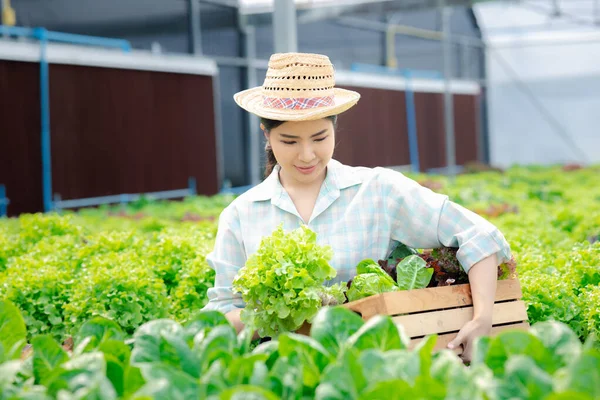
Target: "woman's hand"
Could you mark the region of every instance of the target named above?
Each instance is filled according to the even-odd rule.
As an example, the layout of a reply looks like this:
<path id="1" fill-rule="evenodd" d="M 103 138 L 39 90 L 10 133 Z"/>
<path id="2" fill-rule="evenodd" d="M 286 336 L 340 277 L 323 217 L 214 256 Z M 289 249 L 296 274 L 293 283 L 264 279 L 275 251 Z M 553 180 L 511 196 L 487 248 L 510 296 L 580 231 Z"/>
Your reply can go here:
<path id="1" fill-rule="evenodd" d="M 245 326 L 241 321 L 241 317 L 240 319 L 242 309 L 241 308 L 237 308 L 232 311 L 231 311 L 224 315 L 227 319 L 235 329 L 238 335 L 245 327 Z M 259 334 L 258 336 L 258 330 L 253 333 L 252 341 L 260 338 Z"/>
<path id="2" fill-rule="evenodd" d="M 466 323 L 458 333 L 455 339 L 448 344 L 448 349 L 455 349 L 462 345 L 463 347 L 463 351 L 460 357 L 465 362 L 470 362 L 472 357 L 473 346 L 476 338 L 489 335 L 492 327 L 492 322 L 490 318 L 475 318 Z"/>

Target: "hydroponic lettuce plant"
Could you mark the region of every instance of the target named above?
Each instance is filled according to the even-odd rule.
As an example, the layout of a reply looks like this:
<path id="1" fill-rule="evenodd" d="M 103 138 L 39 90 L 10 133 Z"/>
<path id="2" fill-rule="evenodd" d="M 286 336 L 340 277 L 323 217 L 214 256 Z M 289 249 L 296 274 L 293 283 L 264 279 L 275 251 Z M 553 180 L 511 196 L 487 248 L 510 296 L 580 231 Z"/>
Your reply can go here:
<path id="1" fill-rule="evenodd" d="M 329 263 L 333 253 L 330 247 L 317 244 L 317 234 L 304 225 L 286 234 L 281 225 L 269 236 L 263 238 L 258 250 L 250 257 L 233 282 L 233 289 L 241 293 L 246 306 L 241 312 L 241 319 L 243 323 L 256 329 L 261 337 L 278 335 L 283 332 L 298 330 L 306 321 L 310 321 L 322 306 L 340 304 L 344 302 L 345 285 L 339 284 L 329 288 L 323 286 L 324 282 L 336 276 L 336 271 Z"/>

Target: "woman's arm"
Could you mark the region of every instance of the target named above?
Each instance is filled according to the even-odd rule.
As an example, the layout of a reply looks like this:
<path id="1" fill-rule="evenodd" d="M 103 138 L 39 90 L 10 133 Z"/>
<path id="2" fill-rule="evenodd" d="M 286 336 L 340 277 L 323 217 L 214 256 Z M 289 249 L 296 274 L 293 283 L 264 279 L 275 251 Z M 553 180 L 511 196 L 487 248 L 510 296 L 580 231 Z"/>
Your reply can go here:
<path id="1" fill-rule="evenodd" d="M 478 337 L 490 334 L 492 325 L 493 307 L 494 306 L 497 283 L 497 269 L 498 263 L 497 256 L 494 254 L 478 262 L 471 267 L 468 273 L 471 290 L 474 311 L 472 320 L 465 324 L 454 339 L 447 346 L 452 349 L 462 345 L 463 351 L 461 358 L 465 361 L 471 361 L 474 341 Z"/>
<path id="2" fill-rule="evenodd" d="M 474 313 L 473 319 L 488 320 L 491 324 L 491 318 L 495 299 L 497 284 L 497 270 L 498 265 L 497 256 L 494 254 L 473 265 L 468 274 L 472 297 L 473 301 Z"/>

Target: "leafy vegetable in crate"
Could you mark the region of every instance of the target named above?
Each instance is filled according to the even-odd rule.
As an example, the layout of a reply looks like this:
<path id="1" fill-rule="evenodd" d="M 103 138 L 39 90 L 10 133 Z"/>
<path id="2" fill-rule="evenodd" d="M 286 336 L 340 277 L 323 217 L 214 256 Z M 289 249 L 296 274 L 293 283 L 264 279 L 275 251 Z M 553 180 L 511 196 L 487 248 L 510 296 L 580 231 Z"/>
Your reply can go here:
<path id="1" fill-rule="evenodd" d="M 241 293 L 246 306 L 241 312 L 241 319 L 243 323 L 256 329 L 261 337 L 274 336 L 286 331 L 294 331 L 300 328 L 305 321 L 311 321 L 322 306 L 340 304 L 344 302 L 345 285 L 339 284 L 329 288 L 323 286 L 324 282 L 336 276 L 336 270 L 328 263 L 333 254 L 330 247 L 317 245 L 317 234 L 304 225 L 286 234 L 281 225 L 270 236 L 264 237 L 256 253 L 251 256 L 233 281 L 233 288 Z"/>
<path id="2" fill-rule="evenodd" d="M 409 255 L 396 264 L 389 263 L 380 261 L 379 263 L 369 259 L 363 260 L 357 267 L 357 275 L 348 284 L 349 288 L 347 294 L 348 301 L 353 301 L 381 293 L 402 290 L 407 290 L 423 288 L 427 287 L 433 275 L 433 269 L 427 267 L 426 262 L 416 254 L 404 253 Z M 385 264 L 388 269 L 384 269 L 380 264 Z"/>
<path id="3" fill-rule="evenodd" d="M 370 259 L 365 259 L 357 267 L 357 276 L 349 282 L 348 286 L 347 297 L 348 301 L 353 301 L 380 293 L 399 290 L 393 279 L 374 261 Z"/>
<path id="4" fill-rule="evenodd" d="M 370 259 L 363 260 L 357 267 L 357 276 L 348 281 L 347 301 L 353 301 L 366 297 L 390 291 L 419 289 L 428 287 L 447 286 L 468 283 L 468 276 L 461 265 L 457 258 L 457 248 L 442 247 L 420 253 L 400 242 L 387 259 L 376 262 Z M 514 278 L 516 274 L 516 263 L 513 257 L 509 262 L 503 263 L 498 267 L 498 279 Z"/>
<path id="5" fill-rule="evenodd" d="M 379 260 L 378 264 L 397 282 L 397 267 L 404 259 L 412 255 L 416 255 L 424 260 L 427 268 L 433 269 L 433 276 L 427 287 L 431 287 L 454 285 L 468 283 L 468 276 L 461 265 L 457 257 L 458 248 L 450 247 L 443 247 L 430 250 L 426 250 L 421 253 L 401 243 L 399 243 L 386 260 Z M 516 261 L 512 257 L 511 260 L 498 266 L 498 279 L 507 279 L 516 277 Z"/>

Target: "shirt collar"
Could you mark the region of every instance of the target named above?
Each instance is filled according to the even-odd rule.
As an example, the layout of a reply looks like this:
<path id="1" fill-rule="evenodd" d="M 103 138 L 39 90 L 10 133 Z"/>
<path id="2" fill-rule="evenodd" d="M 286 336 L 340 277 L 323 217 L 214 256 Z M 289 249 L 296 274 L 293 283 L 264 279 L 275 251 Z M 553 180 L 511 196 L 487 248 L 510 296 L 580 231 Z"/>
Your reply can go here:
<path id="1" fill-rule="evenodd" d="M 352 167 L 346 166 L 334 159 L 331 159 L 327 166 L 327 174 L 324 183 L 324 187 L 327 192 L 332 192 L 341 190 L 364 182 L 361 174 L 354 173 Z M 275 200 L 281 197 L 284 191 L 279 179 L 279 174 L 280 166 L 276 165 L 271 173 L 263 182 L 256 186 L 248 192 L 249 201 L 260 201 Z"/>

